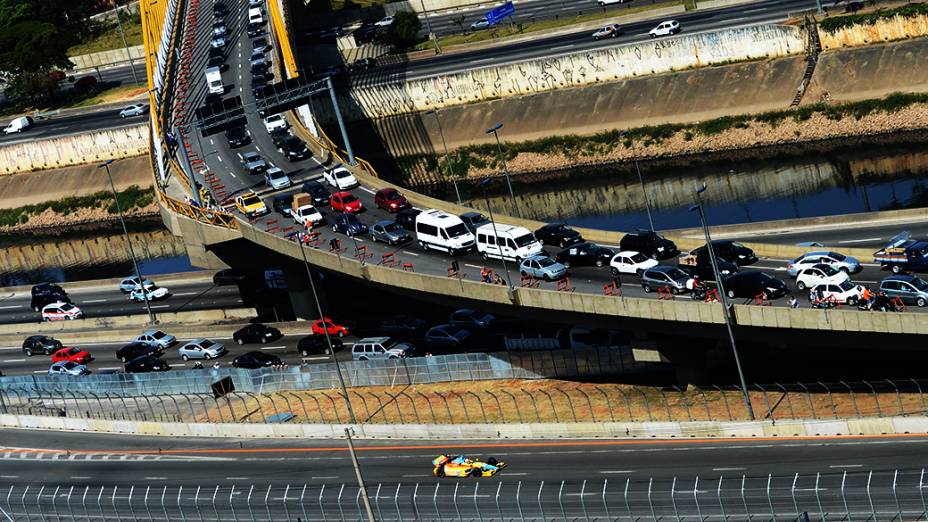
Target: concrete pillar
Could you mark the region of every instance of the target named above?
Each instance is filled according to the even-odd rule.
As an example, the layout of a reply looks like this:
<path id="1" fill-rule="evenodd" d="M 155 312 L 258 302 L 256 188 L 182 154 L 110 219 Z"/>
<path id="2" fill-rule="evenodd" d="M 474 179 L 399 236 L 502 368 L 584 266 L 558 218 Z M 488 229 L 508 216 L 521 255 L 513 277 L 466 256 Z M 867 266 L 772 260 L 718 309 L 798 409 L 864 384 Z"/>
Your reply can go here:
<path id="1" fill-rule="evenodd" d="M 284 268 L 284 275 L 288 294 L 293 312 L 298 319 L 313 320 L 319 316 L 307 275 L 305 266 L 301 263 L 287 264 Z M 313 270 L 317 294 L 324 310 L 327 310 L 324 287 L 320 279 L 320 274 L 317 270 Z"/>

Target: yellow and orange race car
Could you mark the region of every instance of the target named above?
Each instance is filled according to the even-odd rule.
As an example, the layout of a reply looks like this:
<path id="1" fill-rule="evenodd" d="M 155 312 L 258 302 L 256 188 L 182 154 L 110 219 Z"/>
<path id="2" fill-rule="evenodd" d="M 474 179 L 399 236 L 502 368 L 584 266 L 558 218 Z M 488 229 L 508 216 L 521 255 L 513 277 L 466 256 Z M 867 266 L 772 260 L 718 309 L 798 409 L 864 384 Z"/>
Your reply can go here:
<path id="1" fill-rule="evenodd" d="M 494 475 L 501 469 L 506 467 L 506 463 L 498 461 L 492 457 L 489 458 L 484 462 L 461 455 L 441 455 L 432 461 L 433 467 L 433 474 L 437 477 L 489 477 Z"/>

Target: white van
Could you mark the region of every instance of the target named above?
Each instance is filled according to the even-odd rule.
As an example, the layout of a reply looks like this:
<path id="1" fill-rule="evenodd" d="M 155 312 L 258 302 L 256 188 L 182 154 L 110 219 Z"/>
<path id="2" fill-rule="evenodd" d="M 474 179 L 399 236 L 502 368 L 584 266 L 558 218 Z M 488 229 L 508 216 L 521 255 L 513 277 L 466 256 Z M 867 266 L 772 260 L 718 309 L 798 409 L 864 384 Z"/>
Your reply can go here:
<path id="1" fill-rule="evenodd" d="M 250 8 L 248 11 L 248 17 L 249 23 L 258 24 L 263 24 L 264 22 L 263 13 L 261 8 Z"/>
<path id="2" fill-rule="evenodd" d="M 475 238 L 459 217 L 437 209 L 432 209 L 421 212 L 416 216 L 415 227 L 418 243 L 425 250 L 432 249 L 445 251 L 452 255 L 467 253 L 473 251 L 475 246 Z"/>
<path id="3" fill-rule="evenodd" d="M 33 118 L 26 116 L 14 118 L 4 129 L 3 132 L 7 134 L 19 133 L 24 131 L 31 127 L 33 123 Z"/>
<path id="4" fill-rule="evenodd" d="M 218 67 L 208 67 L 205 71 L 206 80 L 209 93 L 214 94 L 224 94 L 224 86 L 221 75 L 220 68 Z"/>
<path id="5" fill-rule="evenodd" d="M 496 223 L 487 223 L 477 228 L 476 232 L 477 250 L 482 256 L 484 260 L 491 258 L 513 260 L 520 261 L 528 257 L 544 253 L 542 244 L 535 238 L 531 231 L 523 227 Z"/>

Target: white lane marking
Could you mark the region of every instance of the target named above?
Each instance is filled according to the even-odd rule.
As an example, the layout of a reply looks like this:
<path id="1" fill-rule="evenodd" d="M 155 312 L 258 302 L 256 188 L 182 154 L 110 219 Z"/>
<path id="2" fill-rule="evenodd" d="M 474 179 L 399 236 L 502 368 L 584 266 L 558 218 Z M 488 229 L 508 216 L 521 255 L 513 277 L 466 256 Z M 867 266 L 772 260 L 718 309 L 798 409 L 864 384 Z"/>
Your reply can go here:
<path id="1" fill-rule="evenodd" d="M 237 179 L 237 177 L 231 170 L 229 173 L 232 177 Z"/>
<path id="2" fill-rule="evenodd" d="M 144 480 L 167 480 L 167 477 L 155 476 L 148 476 L 144 477 Z"/>
<path id="3" fill-rule="evenodd" d="M 187 292 L 183 293 L 180 293 L 172 294 L 176 297 L 189 296 L 196 295 L 199 293 L 197 292 Z"/>
<path id="4" fill-rule="evenodd" d="M 274 346 L 272 347 L 262 347 L 261 350 L 276 350 L 285 349 L 288 347 L 284 346 Z"/>
<path id="5" fill-rule="evenodd" d="M 9 479 L 16 479 L 20 477 L 17 475 L 0 475 L 0 478 Z"/>
<path id="6" fill-rule="evenodd" d="M 217 156 L 217 158 L 219 162 L 223 162 L 223 160 L 221 156 Z"/>
<path id="7" fill-rule="evenodd" d="M 876 238 L 859 239 L 853 240 L 849 240 L 839 241 L 836 243 L 841 244 L 845 244 L 858 243 L 867 242 L 878 241 L 882 239 L 883 238 L 878 237 Z"/>
<path id="8" fill-rule="evenodd" d="M 80 304 L 85 304 L 96 303 L 105 302 L 108 300 L 106 299 L 96 299 L 92 300 L 85 300 Z"/>
<path id="9" fill-rule="evenodd" d="M 85 480 L 90 479 L 93 477 L 89 476 L 71 476 L 70 479 L 79 480 Z"/>
<path id="10" fill-rule="evenodd" d="M 743 467 L 723 467 L 721 468 L 714 468 L 711 470 L 716 471 L 743 471 L 747 469 Z"/>
<path id="11" fill-rule="evenodd" d="M 861 464 L 844 464 L 842 465 L 831 465 L 828 467 L 834 469 L 847 468 L 860 468 L 864 466 Z"/>
<path id="12" fill-rule="evenodd" d="M 6 363 L 23 362 L 27 359 L 10 359 L 6 360 L 1 361 L 4 363 Z"/>
<path id="13" fill-rule="evenodd" d="M 406 474 L 401 476 L 403 477 L 401 478 L 420 478 L 431 477 L 434 475 L 418 474 Z"/>
<path id="14" fill-rule="evenodd" d="M 370 194 L 374 194 L 376 193 L 372 190 L 366 187 L 361 186 L 360 189 Z"/>
<path id="15" fill-rule="evenodd" d="M 416 257 L 420 256 L 419 255 L 419 254 L 411 252 L 404 252 L 403 255 L 408 255 Z"/>
<path id="16" fill-rule="evenodd" d="M 262 152 L 261 151 L 260 147 L 257 146 L 255 147 L 258 152 Z"/>
<path id="17" fill-rule="evenodd" d="M 39 371 L 34 371 L 31 373 L 38 374 L 47 373 L 47 370 L 37 370 Z"/>
<path id="18" fill-rule="evenodd" d="M 170 308 L 171 305 L 158 305 L 154 306 L 151 306 L 152 309 L 157 309 Z"/>
<path id="19" fill-rule="evenodd" d="M 311 479 L 314 480 L 338 479 L 340 477 L 336 476 L 312 476 Z"/>
<path id="20" fill-rule="evenodd" d="M 303 357 L 304 360 L 328 360 L 331 358 L 328 356 L 312 356 L 308 357 Z"/>
<path id="21" fill-rule="evenodd" d="M 464 266 L 477 269 L 481 269 L 484 267 L 480 266 L 471 264 L 465 264 Z"/>
<path id="22" fill-rule="evenodd" d="M 226 480 L 249 480 L 249 478 L 247 477 L 243 477 L 231 476 L 229 477 L 225 477 Z"/>
<path id="23" fill-rule="evenodd" d="M 102 371 L 105 370 L 118 370 L 121 368 L 117 367 L 104 367 L 103 368 L 99 368 L 97 369 Z"/>
<path id="24" fill-rule="evenodd" d="M 212 139 L 211 137 L 209 141 L 211 145 L 215 145 L 213 137 Z"/>
<path id="25" fill-rule="evenodd" d="M 515 473 L 503 472 L 508 476 L 526 476 L 530 474 L 526 472 L 521 472 Z"/>
<path id="26" fill-rule="evenodd" d="M 9 306 L 4 306 L 0 307 L 0 309 L 13 309 L 22 308 L 25 306 L 23 305 L 7 305 Z"/>
<path id="27" fill-rule="evenodd" d="M 634 470 L 612 470 L 610 471 L 600 471 L 601 474 L 624 474 L 633 473 L 636 471 Z"/>
<path id="28" fill-rule="evenodd" d="M 571 44 L 567 45 L 564 45 L 556 47 L 550 49 L 551 51 L 555 51 L 559 50 L 566 49 L 574 48 L 576 44 Z"/>

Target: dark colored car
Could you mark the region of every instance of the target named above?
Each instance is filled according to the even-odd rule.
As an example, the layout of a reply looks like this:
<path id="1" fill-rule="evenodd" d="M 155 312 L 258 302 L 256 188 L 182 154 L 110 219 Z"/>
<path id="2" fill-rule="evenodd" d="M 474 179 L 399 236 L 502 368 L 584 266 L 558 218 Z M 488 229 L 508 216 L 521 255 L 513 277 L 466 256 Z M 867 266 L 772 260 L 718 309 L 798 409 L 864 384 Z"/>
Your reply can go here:
<path id="1" fill-rule="evenodd" d="M 615 254 L 611 249 L 587 242 L 583 242 L 573 244 L 556 254 L 555 260 L 567 267 L 588 266 L 593 266 L 600 267 L 608 265 L 610 261 Z"/>
<path id="2" fill-rule="evenodd" d="M 234 269 L 224 269 L 213 275 L 213 282 L 215 286 L 236 285 L 245 281 L 246 277 L 244 273 Z"/>
<path id="3" fill-rule="evenodd" d="M 228 7 L 223 3 L 217 2 L 213 4 L 212 10 L 215 17 L 225 17 L 228 13 Z"/>
<path id="4" fill-rule="evenodd" d="M 298 343 L 298 351 L 302 357 L 306 357 L 317 354 L 328 355 L 328 344 L 325 335 L 311 335 L 301 339 Z M 330 336 L 333 349 L 337 352 L 343 348 L 343 343 L 339 338 Z"/>
<path id="5" fill-rule="evenodd" d="M 363 71 L 368 70 L 376 66 L 376 59 L 371 57 L 367 57 L 355 61 L 352 65 L 352 69 L 358 71 Z"/>
<path id="6" fill-rule="evenodd" d="M 277 356 L 260 351 L 252 351 L 241 355 L 233 359 L 232 365 L 237 368 L 252 369 L 256 369 L 280 365 L 282 364 L 281 359 Z"/>
<path id="7" fill-rule="evenodd" d="M 376 207 L 383 209 L 389 212 L 394 213 L 409 206 L 407 199 L 396 189 L 391 187 L 390 187 L 378 190 L 375 194 L 374 199 L 374 203 Z"/>
<path id="8" fill-rule="evenodd" d="M 251 136 L 246 130 L 244 126 L 239 127 L 233 127 L 226 131 L 225 136 L 230 147 L 233 148 L 237 148 L 251 143 Z"/>
<path id="9" fill-rule="evenodd" d="M 714 240 L 712 243 L 715 254 L 718 259 L 728 261 L 736 264 L 740 266 L 749 265 L 757 261 L 757 258 L 753 250 L 736 241 L 726 240 Z M 697 256 L 698 261 L 708 263 L 710 257 L 705 245 L 690 252 Z"/>
<path id="10" fill-rule="evenodd" d="M 451 313 L 449 320 L 449 324 L 456 326 L 467 328 L 476 328 L 480 329 L 489 327 L 495 322 L 495 318 L 492 314 L 481 312 L 471 309 L 460 309 Z"/>
<path id="11" fill-rule="evenodd" d="M 360 235 L 364 234 L 368 231 L 368 227 L 361 222 L 356 215 L 348 213 L 340 213 L 335 216 L 332 223 L 332 231 L 336 233 L 342 233 L 351 236 Z"/>
<path id="12" fill-rule="evenodd" d="M 408 208 L 400 211 L 395 215 L 394 221 L 404 229 L 411 231 L 415 229 L 416 216 L 422 211 L 414 208 Z"/>
<path id="13" fill-rule="evenodd" d="M 281 214 L 285 215 L 289 215 L 289 213 L 292 208 L 293 194 L 282 194 L 274 197 L 272 201 L 272 206 L 274 211 Z"/>
<path id="14" fill-rule="evenodd" d="M 399 315 L 388 318 L 382 321 L 379 328 L 379 332 L 390 337 L 405 338 L 415 338 L 421 336 L 426 330 L 427 323 L 423 320 L 408 316 Z"/>
<path id="15" fill-rule="evenodd" d="M 291 161 L 296 161 L 308 158 L 312 155 L 311 154 L 305 143 L 295 136 L 288 134 L 276 139 L 275 142 L 279 152 Z"/>
<path id="16" fill-rule="evenodd" d="M 256 99 L 264 98 L 264 90 L 268 83 L 268 80 L 266 76 L 259 74 L 255 74 L 252 78 L 251 82 L 253 95 Z"/>
<path id="17" fill-rule="evenodd" d="M 31 290 L 31 308 L 37 312 L 42 310 L 46 305 L 57 302 L 72 302 L 66 291 L 58 285 L 53 283 L 42 283 L 33 286 Z"/>
<path id="18" fill-rule="evenodd" d="M 581 234 L 562 223 L 551 223 L 543 226 L 534 232 L 535 237 L 544 244 L 558 246 L 562 248 L 584 241 Z"/>
<path id="19" fill-rule="evenodd" d="M 724 279 L 724 288 L 729 298 L 751 298 L 759 295 L 765 292 L 768 299 L 775 299 L 784 296 L 788 291 L 788 287 L 786 283 L 763 272 L 751 270 L 752 271 L 739 272 Z"/>
<path id="20" fill-rule="evenodd" d="M 23 353 L 30 357 L 34 354 L 39 353 L 49 355 L 62 348 L 62 343 L 59 341 L 51 337 L 43 335 L 34 335 L 26 338 L 23 343 L 22 348 Z"/>
<path id="21" fill-rule="evenodd" d="M 233 341 L 240 345 L 248 343 L 266 343 L 278 339 L 283 336 L 278 329 L 259 323 L 255 323 L 247 325 L 233 333 Z"/>
<path id="22" fill-rule="evenodd" d="M 247 26 L 247 36 L 251 38 L 257 37 L 263 35 L 265 32 L 263 28 L 262 24 L 256 23 L 249 23 Z"/>
<path id="23" fill-rule="evenodd" d="M 636 251 L 658 260 L 666 259 L 678 255 L 679 251 L 674 242 L 651 230 L 638 230 L 638 231 L 626 234 L 620 241 L 620 249 L 624 251 L 628 250 L 632 251 Z"/>
<path id="24" fill-rule="evenodd" d="M 312 198 L 314 206 L 319 206 L 328 205 L 331 197 L 331 194 L 327 188 L 320 182 L 316 180 L 311 180 L 305 182 L 302 186 L 302 192 L 309 194 Z"/>
<path id="25" fill-rule="evenodd" d="M 471 335 L 469 331 L 461 327 L 448 324 L 434 326 L 428 330 L 424 338 L 426 344 L 433 348 L 459 348 L 463 347 Z"/>
<path id="26" fill-rule="evenodd" d="M 125 369 L 126 373 L 145 373 L 167 371 L 171 369 L 170 365 L 166 362 L 156 357 L 150 356 L 142 356 L 134 359 L 127 363 L 126 362 Z"/>
<path id="27" fill-rule="evenodd" d="M 697 258 L 696 265 L 679 265 L 679 268 L 696 277 L 704 281 L 715 281 L 715 276 L 711 266 L 706 258 Z M 728 261 L 718 260 L 718 266 L 719 274 L 723 279 L 738 272 L 739 268 L 737 264 Z"/>
<path id="28" fill-rule="evenodd" d="M 476 234 L 477 228 L 485 224 L 490 223 L 490 220 L 485 216 L 479 212 L 471 211 L 460 215 L 459 217 L 467 228 L 472 234 Z"/>
<path id="29" fill-rule="evenodd" d="M 214 67 L 218 67 L 222 71 L 226 70 L 227 66 L 225 63 L 225 59 L 221 50 L 217 49 L 211 48 L 211 51 L 220 51 L 216 54 L 210 53 L 206 65 L 207 68 Z"/>
<path id="30" fill-rule="evenodd" d="M 131 361 L 144 356 L 159 357 L 163 354 L 163 350 L 160 346 L 146 343 L 132 342 L 122 347 L 116 351 L 116 358 L 123 362 Z"/>

